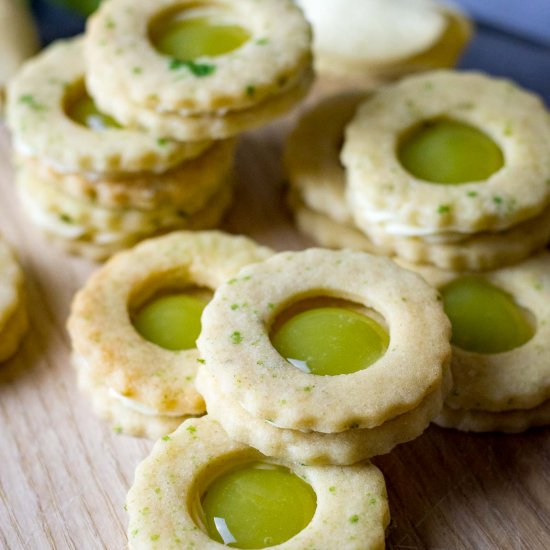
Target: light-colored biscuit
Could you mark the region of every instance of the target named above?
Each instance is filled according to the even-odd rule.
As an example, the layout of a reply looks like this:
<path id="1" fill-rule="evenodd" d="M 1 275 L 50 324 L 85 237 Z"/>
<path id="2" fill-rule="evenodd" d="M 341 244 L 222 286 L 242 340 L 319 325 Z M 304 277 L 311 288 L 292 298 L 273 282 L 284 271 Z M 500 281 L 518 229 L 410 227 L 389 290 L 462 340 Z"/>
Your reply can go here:
<path id="1" fill-rule="evenodd" d="M 546 246 L 550 239 L 550 212 L 548 208 L 538 215 L 500 232 L 482 232 L 468 235 L 454 235 L 458 238 L 453 242 L 431 242 L 427 238 L 389 235 L 381 228 L 375 224 L 369 224 L 367 234 L 374 245 L 410 262 L 432 264 L 442 269 L 458 271 L 470 270 L 477 271 L 494 269 L 521 261 Z"/>
<path id="2" fill-rule="evenodd" d="M 139 231 L 130 233 L 118 232 L 95 232 L 86 227 L 68 223 L 56 216 L 43 211 L 39 205 L 33 202 L 32 198 L 20 193 L 27 214 L 36 224 L 47 239 L 70 254 L 82 256 L 95 261 L 103 261 L 115 253 L 127 248 L 146 238 L 160 235 L 169 231 L 179 229 L 196 230 L 213 229 L 219 225 L 231 204 L 233 196 L 233 188 L 228 185 L 219 193 L 214 196 L 204 209 L 185 219 L 177 227 L 167 227 L 150 232 Z"/>
<path id="3" fill-rule="evenodd" d="M 454 409 L 480 410 L 486 412 L 500 412 L 519 409 L 532 409 L 550 398 L 550 253 L 546 251 L 519 264 L 479 275 L 485 280 L 511 295 L 516 303 L 531 314 L 536 331 L 532 338 L 521 346 L 506 352 L 487 354 L 476 353 L 453 346 L 452 367 L 454 386 L 446 401 L 446 407 Z M 431 268 L 409 266 L 423 276 L 429 283 L 440 289 L 461 275 Z"/>
<path id="4" fill-rule="evenodd" d="M 316 511 L 310 523 L 291 539 L 276 546 L 281 550 L 301 550 L 308 548 L 327 550 L 341 547 L 344 540 L 346 550 L 380 550 L 384 548 L 384 532 L 389 522 L 389 511 L 384 479 L 380 471 L 368 462 L 345 468 L 334 466 L 305 466 L 262 456 L 258 451 L 229 439 L 220 426 L 208 417 L 186 421 L 176 432 L 156 442 L 150 456 L 137 467 L 134 483 L 129 492 L 126 501 L 129 518 L 128 534 L 129 546 L 133 550 L 151 548 L 152 544 L 167 550 L 185 547 L 212 550 L 224 547 L 209 537 L 201 527 L 196 509 L 203 492 L 214 479 L 233 467 L 260 460 L 284 466 L 309 483 L 317 495 Z"/>
<path id="5" fill-rule="evenodd" d="M 148 171 L 161 172 L 179 164 L 184 160 L 195 157 L 209 146 L 209 141 L 186 143 L 181 143 L 165 138 L 161 139 L 135 129 L 107 128 L 100 131 L 93 130 L 71 119 L 66 110 L 71 99 L 84 93 L 83 43 L 81 38 L 56 42 L 26 63 L 9 85 L 6 115 L 16 150 L 25 155 L 38 157 L 60 172 L 92 172 L 102 174 L 112 174 Z"/>
<path id="6" fill-rule="evenodd" d="M 357 225 L 366 231 L 371 223 L 383 224 L 385 232 L 397 235 L 420 236 L 449 232 L 472 233 L 483 231 L 500 231 L 537 215 L 547 208 L 550 200 L 550 160 L 546 152 L 550 147 L 550 116 L 539 98 L 510 82 L 471 72 L 436 71 L 407 78 L 374 94 L 362 104 L 347 129 L 342 158 L 348 177 L 348 200 Z M 433 184 L 414 177 L 401 165 L 396 152 L 397 143 L 403 133 L 421 122 L 443 117 L 468 124 L 486 133 L 503 150 L 504 166 L 484 181 L 452 185 Z"/>
<path id="7" fill-rule="evenodd" d="M 138 437 L 144 437 L 155 440 L 177 429 L 188 416 L 174 416 L 157 414 L 144 408 L 119 394 L 99 381 L 83 364 L 77 368 L 77 377 L 79 389 L 90 398 L 94 413 L 111 424 L 114 433 L 122 433 Z M 73 357 L 72 361 L 75 365 L 79 363 L 79 359 Z"/>
<path id="8" fill-rule="evenodd" d="M 257 265 L 244 268 L 235 279 L 222 285 L 204 311 L 202 332 L 197 342 L 204 364 L 204 381 L 213 380 L 222 394 L 229 394 L 251 415 L 285 428 L 329 433 L 344 431 L 351 427 L 372 428 L 417 407 L 424 398 L 441 386 L 444 373 L 450 361 L 450 326 L 441 306 L 438 293 L 417 276 L 400 268 L 389 259 L 358 252 L 311 249 L 305 251 L 281 253 Z M 312 297 L 329 297 L 347 300 L 372 309 L 382 316 L 388 327 L 390 342 L 387 352 L 375 363 L 362 371 L 340 376 L 318 376 L 304 372 L 290 364 L 273 347 L 269 338 L 270 327 L 277 315 L 294 303 Z"/>
<path id="9" fill-rule="evenodd" d="M 235 143 L 232 139 L 216 143 L 194 159 L 187 160 L 164 173 L 138 173 L 127 176 L 104 177 L 91 173 L 82 174 L 76 173 L 59 173 L 38 160 L 20 155 L 17 160 L 17 165 L 28 171 L 32 178 L 46 182 L 50 186 L 63 191 L 76 198 L 104 208 L 131 208 L 143 210 L 153 210 L 157 208 L 164 208 L 169 205 L 183 209 L 190 214 L 202 208 L 211 197 L 225 182 L 223 178 L 230 170 L 233 162 Z"/>
<path id="10" fill-rule="evenodd" d="M 43 215 L 54 221 L 50 229 L 54 230 L 54 225 L 66 228 L 67 238 L 78 238 L 85 234 L 110 233 L 129 235 L 134 234 L 146 235 L 172 228 L 187 228 L 217 202 L 217 198 L 222 196 L 226 189 L 231 187 L 226 178 L 220 176 L 221 188 L 197 212 L 188 212 L 183 208 L 172 205 L 154 210 L 142 210 L 135 208 L 105 208 L 86 201 L 77 199 L 59 189 L 54 174 L 50 173 L 51 180 L 43 181 L 35 176 L 32 165 L 22 164 L 16 172 L 16 184 L 18 192 L 27 206 L 31 202 L 42 211 Z"/>
<path id="11" fill-rule="evenodd" d="M 466 409 L 454 409 L 444 406 L 439 416 L 434 419 L 434 423 L 446 428 L 455 428 L 462 431 L 479 432 L 490 432 L 519 433 L 531 428 L 550 425 L 550 400 L 546 400 L 536 407 L 529 409 L 508 410 L 500 412 Z"/>
<path id="12" fill-rule="evenodd" d="M 307 207 L 322 214 L 330 216 L 334 221 L 348 225 L 352 223 L 352 217 L 345 196 L 345 172 L 339 157 L 344 138 L 345 127 L 353 116 L 358 105 L 367 95 L 361 92 L 349 92 L 328 97 L 318 102 L 301 116 L 289 136 L 285 145 L 284 156 L 285 171 L 291 187 Z"/>
<path id="13" fill-rule="evenodd" d="M 311 64 L 310 29 L 300 10 L 289 0 L 264 0 L 260 3 L 254 0 L 221 0 L 215 3 L 193 0 L 144 0 L 137 4 L 132 0 L 117 0 L 104 4 L 88 21 L 86 40 L 87 80 L 93 96 L 103 105 L 108 101 L 105 85 L 121 94 L 126 94 L 129 103 L 156 111 L 178 113 L 183 116 L 212 113 L 222 110 L 244 110 L 280 93 L 300 80 Z M 252 35 L 241 47 L 226 54 L 212 57 L 202 56 L 191 62 L 174 63 L 173 59 L 157 51 L 152 44 L 149 34 L 153 23 L 164 15 L 179 11 L 189 13 L 189 17 L 206 16 L 243 27 Z M 193 70 L 196 65 L 209 68 L 206 72 Z"/>
<path id="14" fill-rule="evenodd" d="M 176 232 L 163 237 L 148 240 L 130 250 L 118 254 L 92 275 L 84 287 L 75 297 L 68 323 L 74 354 L 80 361 L 84 361 L 93 378 L 122 396 L 132 400 L 160 415 L 175 414 L 180 415 L 201 414 L 204 410 L 204 401 L 193 386 L 199 355 L 195 348 L 181 351 L 166 350 L 142 338 L 132 325 L 129 311 L 138 307 L 161 290 L 199 287 L 214 290 L 225 280 L 235 274 L 242 266 L 268 257 L 272 252 L 248 239 L 213 231 L 209 232 Z"/>
<path id="15" fill-rule="evenodd" d="M 197 388 L 206 401 L 209 416 L 219 422 L 230 437 L 257 449 L 265 455 L 282 458 L 296 463 L 345 465 L 352 464 L 379 455 L 387 453 L 397 445 L 412 440 L 421 434 L 441 410 L 445 398 L 451 388 L 452 382 L 450 371 L 446 371 L 443 385 L 429 395 L 413 410 L 398 416 L 375 428 L 353 429 L 336 433 L 308 432 L 279 428 L 272 423 L 254 417 L 247 412 L 229 394 L 221 395 L 212 380 L 208 379 L 203 383 L 201 375 L 203 371 L 200 367 L 197 377 Z"/>
<path id="16" fill-rule="evenodd" d="M 247 109 L 213 112 L 201 116 L 185 115 L 178 112 L 164 112 L 141 107 L 130 103 L 126 95 L 112 91 L 98 99 L 98 103 L 105 111 L 109 110 L 116 111 L 118 119 L 130 126 L 141 126 L 154 135 L 169 136 L 175 139 L 184 141 L 188 140 L 225 139 L 245 131 L 262 125 L 283 114 L 305 97 L 313 80 L 313 73 L 309 70 L 298 82 L 286 91 L 271 98 L 266 99 Z M 109 84 L 104 84 L 103 88 L 108 89 Z"/>
<path id="17" fill-rule="evenodd" d="M 298 0 L 314 30 L 314 43 L 315 65 L 320 74 L 344 76 L 350 75 L 381 76 L 385 77 L 394 76 L 417 70 L 452 66 L 471 36 L 471 25 L 463 14 L 438 3 L 424 0 L 326 0 L 322 2 L 315 0 Z"/>

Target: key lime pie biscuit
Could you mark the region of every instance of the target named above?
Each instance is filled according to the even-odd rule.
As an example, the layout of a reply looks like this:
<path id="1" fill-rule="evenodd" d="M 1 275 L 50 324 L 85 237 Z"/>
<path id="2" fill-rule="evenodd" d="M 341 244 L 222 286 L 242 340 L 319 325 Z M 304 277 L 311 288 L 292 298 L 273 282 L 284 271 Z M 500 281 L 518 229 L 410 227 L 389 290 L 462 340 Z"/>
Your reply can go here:
<path id="1" fill-rule="evenodd" d="M 136 3 L 132 0 L 117 0 L 104 4 L 89 21 L 86 40 L 87 84 L 99 107 L 124 123 L 141 125 L 157 135 L 169 135 L 178 139 L 223 138 L 264 123 L 284 112 L 305 95 L 312 79 L 310 46 L 311 36 L 310 29 L 300 10 L 289 0 L 224 0 L 214 3 L 192 0 L 149 0 Z"/>
<path id="2" fill-rule="evenodd" d="M 350 442 L 348 451 L 343 451 L 337 460 L 345 463 L 368 454 L 367 445 L 361 449 L 359 443 L 361 436 L 368 438 L 368 430 L 379 428 L 387 439 L 376 448 L 385 452 L 398 442 L 417 437 L 427 425 L 425 400 L 432 399 L 432 414 L 448 387 L 447 372 L 450 358 L 449 325 L 435 291 L 421 280 L 387 259 L 357 252 L 311 249 L 303 252 L 279 254 L 266 261 L 242 270 L 235 279 L 221 286 L 203 314 L 203 329 L 197 344 L 203 359 L 198 384 L 204 390 L 208 408 L 212 405 L 215 417 L 235 435 L 236 417 L 230 419 L 233 413 L 244 419 L 248 414 L 255 420 L 240 425 L 239 429 L 250 432 L 247 442 L 268 438 L 257 430 L 264 423 L 268 429 L 289 431 L 268 445 L 284 453 L 283 438 L 311 434 L 310 448 L 292 454 L 313 461 L 324 460 L 319 445 L 323 438 Z M 392 430 L 384 424 L 409 413 L 411 421 L 401 430 Z M 355 437 L 347 431 L 364 432 Z M 326 453 L 337 457 L 337 450 Z"/>
<path id="3" fill-rule="evenodd" d="M 472 29 L 468 20 L 461 12 L 437 2 L 424 0 L 303 0 L 298 0 L 314 30 L 314 43 L 315 65 L 320 74 L 329 76 L 382 78 L 393 77 L 410 72 L 454 65 L 470 38 Z"/>
<path id="4" fill-rule="evenodd" d="M 373 95 L 360 107 L 347 130 L 342 156 L 348 177 L 348 200 L 357 224 L 368 234 L 371 223 L 381 225 L 387 233 L 400 236 L 424 236 L 436 234 L 451 241 L 454 233 L 469 234 L 485 231 L 501 231 L 541 214 L 550 203 L 550 162 L 546 153 L 550 145 L 550 116 L 539 98 L 508 81 L 488 77 L 481 74 L 438 71 L 408 78 Z M 454 162 L 448 162 L 450 153 Z"/>
<path id="5" fill-rule="evenodd" d="M 452 366 L 454 386 L 445 403 L 445 411 L 434 422 L 475 431 L 521 431 L 531 424 L 539 425 L 548 421 L 548 401 L 550 397 L 548 350 L 550 339 L 550 253 L 544 252 L 519 264 L 480 274 L 470 274 L 446 272 L 428 268 L 416 268 L 427 280 L 441 291 L 445 309 L 453 325 L 453 351 Z"/>
<path id="6" fill-rule="evenodd" d="M 79 37 L 75 39 L 58 41 L 27 62 L 10 83 L 8 91 L 7 121 L 12 134 L 15 149 L 26 156 L 36 157 L 59 172 L 77 173 L 88 172 L 105 175 L 145 172 L 162 172 L 198 155 L 208 147 L 209 141 L 183 143 L 168 139 L 159 139 L 144 132 L 123 128 L 97 111 L 84 86 L 83 39 Z M 78 122 L 78 118 L 89 120 L 92 127 Z"/>
<path id="7" fill-rule="evenodd" d="M 216 232 L 175 232 L 167 236 L 148 240 L 132 249 L 116 255 L 92 276 L 74 300 L 68 326 L 72 342 L 75 366 L 80 375 L 80 383 L 90 391 L 97 387 L 121 404 L 142 415 L 143 425 L 134 427 L 132 433 L 139 435 L 149 433 L 148 419 L 160 417 L 195 415 L 204 413 L 204 401 L 195 389 L 194 380 L 199 357 L 194 343 L 200 329 L 200 315 L 211 294 L 222 282 L 235 274 L 243 265 L 267 258 L 271 252 L 247 239 Z M 105 416 L 113 416 L 106 410 Z"/>
<path id="8" fill-rule="evenodd" d="M 218 423 L 207 416 L 200 419 L 189 419 L 174 432 L 156 443 L 149 457 L 138 466 L 134 483 L 128 494 L 126 503 L 129 516 L 128 537 L 130 548 L 134 550 L 156 547 L 167 549 L 184 548 L 217 549 L 228 545 L 239 548 L 258 548 L 275 547 L 281 550 L 302 550 L 306 548 L 360 550 L 380 550 L 384 548 L 384 532 L 389 522 L 389 511 L 384 479 L 380 471 L 368 462 L 345 468 L 334 466 L 306 466 L 266 457 L 254 449 L 229 439 Z"/>

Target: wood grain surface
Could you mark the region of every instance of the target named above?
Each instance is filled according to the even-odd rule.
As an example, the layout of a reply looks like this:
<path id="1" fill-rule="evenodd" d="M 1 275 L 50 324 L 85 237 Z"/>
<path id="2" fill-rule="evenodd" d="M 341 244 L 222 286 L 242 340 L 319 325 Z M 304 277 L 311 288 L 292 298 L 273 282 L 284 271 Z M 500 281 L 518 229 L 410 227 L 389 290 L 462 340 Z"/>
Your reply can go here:
<path id="1" fill-rule="evenodd" d="M 124 500 L 137 464 L 147 455 L 152 445 L 149 441 L 114 434 L 108 425 L 94 417 L 87 399 L 79 394 L 69 359 L 70 342 L 64 327 L 73 295 L 97 265 L 68 255 L 50 246 L 27 219 L 18 202 L 13 189 L 8 135 L 2 128 L 0 135 L 0 230 L 17 250 L 24 269 L 32 327 L 16 357 L 0 367 L 0 548 L 5 549 L 121 549 L 126 547 Z M 389 549 L 469 550 L 474 549 L 546 550 L 550 548 L 550 429 L 540 429 L 516 436 L 494 435 L 472 435 L 431 427 L 423 436 L 375 460 L 386 476 L 392 516 L 386 544 Z M 224 227 L 231 232 L 243 233 L 279 250 L 304 248 L 313 244 L 294 230 L 282 199 L 283 180 L 280 159 L 282 141 L 289 124 L 288 120 L 242 136 L 237 157 L 238 186 L 236 201 Z"/>

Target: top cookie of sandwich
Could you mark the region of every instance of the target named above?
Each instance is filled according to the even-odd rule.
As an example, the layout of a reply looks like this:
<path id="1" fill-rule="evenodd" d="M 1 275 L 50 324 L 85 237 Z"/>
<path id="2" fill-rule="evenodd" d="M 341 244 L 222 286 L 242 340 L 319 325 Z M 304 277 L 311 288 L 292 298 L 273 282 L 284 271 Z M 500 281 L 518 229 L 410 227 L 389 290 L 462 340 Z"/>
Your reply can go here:
<path id="1" fill-rule="evenodd" d="M 540 214 L 550 202 L 550 162 L 547 152 L 550 147 L 550 117 L 540 98 L 509 81 L 471 72 L 435 71 L 407 78 L 374 94 L 358 110 L 347 130 L 341 157 L 348 176 L 348 200 L 357 224 L 367 231 L 372 223 L 383 225 L 387 233 L 404 236 L 424 236 L 435 234 L 444 237 L 456 233 L 468 234 L 483 231 L 500 231 Z"/>
<path id="2" fill-rule="evenodd" d="M 101 5 L 101 9 L 90 19 L 87 31 L 86 55 L 88 66 L 88 87 L 101 106 L 115 105 L 117 100 L 107 96 L 126 96 L 126 101 L 137 109 L 146 109 L 161 114 L 177 114 L 183 117 L 196 117 L 250 109 L 298 86 L 311 66 L 310 38 L 310 27 L 299 9 L 289 0 L 266 0 L 259 2 L 252 0 L 222 0 L 215 3 L 192 0 L 145 0 L 137 3 L 132 0 L 114 0 Z"/>

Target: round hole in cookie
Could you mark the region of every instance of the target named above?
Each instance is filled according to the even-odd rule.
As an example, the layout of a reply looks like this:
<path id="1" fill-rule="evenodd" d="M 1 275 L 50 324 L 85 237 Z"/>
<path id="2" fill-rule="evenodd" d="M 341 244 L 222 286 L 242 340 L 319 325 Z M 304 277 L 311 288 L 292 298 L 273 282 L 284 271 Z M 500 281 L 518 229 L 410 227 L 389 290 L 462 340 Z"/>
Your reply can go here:
<path id="1" fill-rule="evenodd" d="M 203 56 L 214 57 L 229 53 L 239 48 L 250 39 L 251 33 L 232 18 L 229 10 L 225 10 L 220 6 L 206 3 L 203 7 L 194 6 L 184 9 L 170 10 L 159 15 L 149 24 L 149 39 L 157 51 L 172 58 L 174 63 L 189 63 Z"/>
<path id="2" fill-rule="evenodd" d="M 270 339 L 276 350 L 290 363 L 304 372 L 324 376 L 331 376 L 356 372 L 367 368 L 383 356 L 389 345 L 389 335 L 385 322 L 378 313 L 359 304 L 336 298 L 318 297 L 299 301 L 283 311 L 276 318 L 271 328 Z"/>
<path id="3" fill-rule="evenodd" d="M 196 502 L 192 503 L 196 523 L 214 540 L 232 547 L 246 549 L 253 549 L 265 548 L 280 544 L 292 538 L 305 528 L 311 522 L 317 506 L 317 496 L 311 485 L 288 468 L 260 458 L 256 460 L 228 461 L 227 465 L 220 465 L 217 475 L 206 478 L 196 485 Z"/>
<path id="4" fill-rule="evenodd" d="M 403 133 L 399 140 L 397 155 L 402 166 L 415 177 L 431 183 L 444 184 L 462 184 L 477 181 L 485 181 L 504 166 L 504 157 L 500 147 L 484 132 L 468 124 L 443 117 L 423 121 Z"/>
<path id="5" fill-rule="evenodd" d="M 130 312 L 132 323 L 137 332 L 145 339 L 167 350 L 177 351 L 195 348 L 195 343 L 200 333 L 202 311 L 213 295 L 210 290 L 196 287 L 179 288 L 172 286 L 162 289 L 145 299 L 138 301 L 134 299 Z"/>
<path id="6" fill-rule="evenodd" d="M 65 111 L 68 117 L 77 123 L 90 129 L 96 131 L 103 131 L 107 129 L 112 129 L 121 128 L 120 124 L 110 116 L 103 113 L 97 108 L 94 101 L 87 92 L 83 82 L 82 81 L 69 88 L 64 100 L 64 105 Z"/>
<path id="7" fill-rule="evenodd" d="M 455 346 L 468 351 L 486 354 L 506 352 L 523 345 L 533 337 L 535 332 L 533 315 L 515 302 L 513 296 L 479 276 L 468 275 L 458 278 L 446 285 L 441 290 L 443 298 L 444 309 L 451 321 L 453 331 L 452 342 Z"/>

